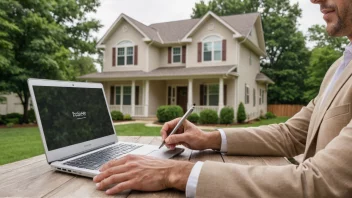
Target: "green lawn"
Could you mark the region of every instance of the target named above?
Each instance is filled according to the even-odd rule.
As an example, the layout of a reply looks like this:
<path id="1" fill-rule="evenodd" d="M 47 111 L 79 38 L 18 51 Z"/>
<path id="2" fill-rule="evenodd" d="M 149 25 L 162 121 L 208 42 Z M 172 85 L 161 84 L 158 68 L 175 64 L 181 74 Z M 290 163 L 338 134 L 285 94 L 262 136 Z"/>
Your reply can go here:
<path id="1" fill-rule="evenodd" d="M 0 128 L 0 165 L 6 164 L 39 155 L 44 153 L 39 131 L 37 127 L 33 127 L 29 128 Z M 142 124 L 126 124 L 116 126 L 116 131 L 119 136 L 159 136 L 161 127 L 147 127 Z M 248 127 L 264 125 L 275 123 L 285 122 L 289 118 L 285 117 L 279 117 L 279 118 L 268 120 L 264 120 L 250 124 L 242 125 L 237 125 L 234 127 Z"/>

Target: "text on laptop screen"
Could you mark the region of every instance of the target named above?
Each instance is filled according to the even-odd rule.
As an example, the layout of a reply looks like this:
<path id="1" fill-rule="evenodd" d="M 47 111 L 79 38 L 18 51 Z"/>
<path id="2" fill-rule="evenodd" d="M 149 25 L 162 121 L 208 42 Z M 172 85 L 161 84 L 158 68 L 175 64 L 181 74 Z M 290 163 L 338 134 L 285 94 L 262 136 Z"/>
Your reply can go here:
<path id="1" fill-rule="evenodd" d="M 38 86 L 33 86 L 34 92 L 45 137 L 48 150 L 53 150 L 110 135 L 114 134 L 108 110 L 106 104 L 102 89 L 100 88 L 82 88 L 60 87 Z"/>

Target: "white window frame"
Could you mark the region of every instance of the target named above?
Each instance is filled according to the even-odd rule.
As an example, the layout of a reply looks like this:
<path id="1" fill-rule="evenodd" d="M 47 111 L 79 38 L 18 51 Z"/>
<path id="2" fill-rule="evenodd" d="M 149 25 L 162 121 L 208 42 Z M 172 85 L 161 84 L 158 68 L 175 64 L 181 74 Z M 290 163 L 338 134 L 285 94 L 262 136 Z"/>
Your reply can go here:
<path id="1" fill-rule="evenodd" d="M 134 58 L 135 54 L 134 49 L 135 51 L 134 46 L 133 42 L 132 42 L 128 40 L 124 40 L 124 41 L 119 42 L 116 47 L 116 65 L 119 66 L 130 66 L 134 65 Z M 124 65 L 119 65 L 118 57 L 124 57 Z M 129 48 L 132 47 L 132 55 L 127 55 L 127 48 Z M 127 64 L 127 57 L 129 57 L 132 56 L 132 62 L 131 64 Z M 124 50 L 124 55 L 119 55 L 118 52 L 122 47 Z"/>
<path id="2" fill-rule="evenodd" d="M 249 104 L 250 102 L 250 88 L 248 84 L 245 84 L 245 104 Z"/>
<path id="3" fill-rule="evenodd" d="M 222 61 L 223 49 L 222 51 L 223 45 L 222 40 L 223 40 L 220 36 L 216 35 L 212 35 L 208 36 L 202 40 L 202 61 L 205 62 L 220 62 Z M 211 60 L 205 60 L 205 55 L 204 57 L 205 49 L 205 43 L 211 43 L 212 48 L 211 53 L 212 53 Z M 215 60 L 215 42 L 220 42 L 221 45 L 220 50 L 220 58 L 219 60 Z"/>
<path id="4" fill-rule="evenodd" d="M 178 46 L 179 47 L 172 47 L 172 61 L 173 65 L 175 63 L 182 63 L 182 47 Z M 180 61 L 178 62 L 174 62 L 174 50 L 175 48 L 179 48 L 180 50 L 180 54 L 176 54 L 176 56 L 179 55 L 180 57 Z"/>
<path id="5" fill-rule="evenodd" d="M 114 105 L 124 105 L 123 102 L 123 98 L 124 96 L 123 91 L 124 87 L 131 87 L 131 104 L 129 105 L 132 105 L 132 85 L 127 85 L 127 84 L 125 85 L 115 85 L 115 89 L 114 100 Z M 116 87 L 120 87 L 120 104 L 116 104 Z M 141 87 L 138 85 L 134 86 L 136 87 Z M 141 89 L 139 88 L 140 90 L 139 92 L 141 93 Z"/>
<path id="6" fill-rule="evenodd" d="M 219 97 L 220 91 L 220 85 L 216 83 L 208 83 L 210 84 L 205 84 L 206 87 L 207 85 L 207 89 L 206 98 L 207 96 L 206 106 L 210 106 L 210 98 L 209 95 L 210 97 L 209 90 L 210 92 L 209 86 L 216 85 L 218 85 L 218 92 L 217 96 Z M 218 105 L 215 106 L 218 106 L 219 105 L 219 101 L 218 100 Z"/>

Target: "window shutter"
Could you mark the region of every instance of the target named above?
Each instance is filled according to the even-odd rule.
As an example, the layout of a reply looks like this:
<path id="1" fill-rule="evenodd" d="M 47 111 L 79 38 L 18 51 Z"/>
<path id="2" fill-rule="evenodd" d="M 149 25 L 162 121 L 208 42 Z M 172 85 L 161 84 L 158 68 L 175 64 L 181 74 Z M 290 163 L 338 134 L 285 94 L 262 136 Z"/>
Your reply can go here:
<path id="1" fill-rule="evenodd" d="M 227 43 L 226 40 L 223 40 L 222 43 L 222 61 L 226 61 L 226 56 L 227 52 L 226 51 L 227 47 Z"/>
<path id="2" fill-rule="evenodd" d="M 112 48 L 112 66 L 116 66 L 116 48 L 114 48 L 116 47 Z"/>
<path id="3" fill-rule="evenodd" d="M 169 47 L 168 50 L 168 63 L 171 64 L 171 59 L 172 47 Z"/>
<path id="4" fill-rule="evenodd" d="M 136 46 L 138 45 L 134 46 L 134 65 L 138 65 L 138 46 Z"/>
<path id="5" fill-rule="evenodd" d="M 227 85 L 224 85 L 224 104 L 226 107 L 227 103 Z"/>
<path id="6" fill-rule="evenodd" d="M 200 101 L 200 106 L 204 105 L 204 100 L 203 102 L 204 96 L 204 85 L 200 85 L 200 95 L 199 93 Z"/>
<path id="7" fill-rule="evenodd" d="M 186 46 L 182 46 L 182 63 L 186 63 Z"/>
<path id="8" fill-rule="evenodd" d="M 135 105 L 139 105 L 139 86 L 136 86 L 135 89 Z"/>
<path id="9" fill-rule="evenodd" d="M 199 42 L 198 45 L 198 62 L 202 62 L 202 42 Z"/>
<path id="10" fill-rule="evenodd" d="M 110 93 L 110 105 L 114 105 L 115 103 L 114 99 L 115 91 L 115 87 L 113 86 L 111 86 Z"/>

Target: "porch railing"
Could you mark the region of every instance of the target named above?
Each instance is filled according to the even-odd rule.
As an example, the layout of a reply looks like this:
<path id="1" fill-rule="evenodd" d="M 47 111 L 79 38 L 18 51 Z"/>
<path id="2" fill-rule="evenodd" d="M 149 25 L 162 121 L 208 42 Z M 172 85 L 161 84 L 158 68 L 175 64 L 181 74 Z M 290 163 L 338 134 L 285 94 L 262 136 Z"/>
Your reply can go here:
<path id="1" fill-rule="evenodd" d="M 135 115 L 132 115 L 132 106 L 130 105 L 110 105 L 110 111 L 120 111 L 124 114 L 128 114 L 134 116 L 144 116 L 144 106 L 142 105 L 135 105 Z"/>
<path id="2" fill-rule="evenodd" d="M 201 111 L 205 110 L 206 109 L 210 109 L 215 111 L 218 112 L 219 108 L 218 106 L 195 106 L 195 108 L 193 112 L 198 114 L 199 115 Z"/>

